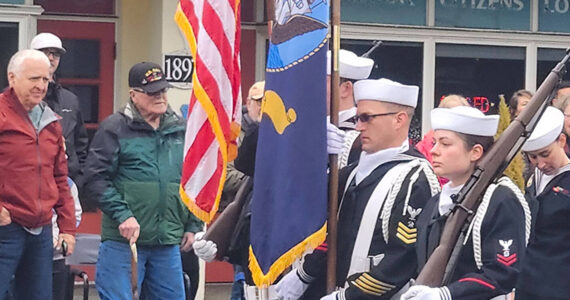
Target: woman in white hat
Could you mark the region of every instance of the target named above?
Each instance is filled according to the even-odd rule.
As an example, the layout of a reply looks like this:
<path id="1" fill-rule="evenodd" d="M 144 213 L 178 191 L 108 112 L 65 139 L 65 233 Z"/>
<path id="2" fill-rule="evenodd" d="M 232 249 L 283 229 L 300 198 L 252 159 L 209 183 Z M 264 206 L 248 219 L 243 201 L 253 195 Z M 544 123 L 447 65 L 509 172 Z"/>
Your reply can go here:
<path id="1" fill-rule="evenodd" d="M 518 277 L 520 261 L 530 232 L 530 211 L 522 193 L 510 179 L 504 177 L 488 187 L 472 222 L 450 283 L 445 287 L 433 288 L 420 285 L 414 286 L 401 297 L 406 300 L 490 299 L 497 296 L 510 293 L 514 287 Z M 431 151 L 435 174 L 451 180 L 443 186 L 441 193 L 434 196 L 425 207 L 417 222 L 418 233 L 417 250 L 419 269 L 423 267 L 439 242 L 445 222 L 454 205 L 453 199 L 470 177 L 481 158 L 494 142 L 493 137 L 496 133 L 499 120 L 499 116 L 486 116 L 480 111 L 471 107 L 461 106 L 452 108 L 437 108 L 432 111 L 431 117 L 434 134 L 434 146 Z"/>
<path id="2" fill-rule="evenodd" d="M 570 216 L 570 160 L 565 153 L 564 148 L 567 137 L 562 131 L 564 123 L 564 116 L 561 111 L 549 106 L 522 149 L 536 168 L 527 185 L 527 198 L 536 199 L 538 203 L 538 211 L 534 221 L 533 233 L 529 242 L 522 268 L 522 272 L 517 286 L 516 299 L 548 300 L 565 299 L 570 299 L 570 224 L 568 220 Z"/>

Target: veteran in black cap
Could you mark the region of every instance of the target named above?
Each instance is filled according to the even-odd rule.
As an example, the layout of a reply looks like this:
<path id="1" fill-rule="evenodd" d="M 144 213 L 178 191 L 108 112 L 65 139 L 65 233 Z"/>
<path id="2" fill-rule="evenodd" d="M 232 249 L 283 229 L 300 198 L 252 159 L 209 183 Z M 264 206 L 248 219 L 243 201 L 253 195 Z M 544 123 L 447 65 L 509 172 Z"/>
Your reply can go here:
<path id="1" fill-rule="evenodd" d="M 527 250 L 516 292 L 516 299 L 550 300 L 557 299 L 568 299 L 570 292 L 570 224 L 568 220 L 570 213 L 570 160 L 564 152 L 564 147 L 567 137 L 562 131 L 564 122 L 564 116 L 561 111 L 553 107 L 548 107 L 529 138 L 522 148 L 523 152 L 527 155 L 531 164 L 536 168 L 527 185 L 526 197 L 531 201 L 536 201 L 538 208 L 532 235 Z"/>
<path id="2" fill-rule="evenodd" d="M 402 296 L 401 300 L 419 300 L 423 299 L 440 300 L 463 299 L 507 299 L 494 297 L 509 294 L 514 287 L 517 280 L 526 245 L 530 234 L 531 216 L 529 207 L 518 187 L 507 177 L 502 177 L 488 187 L 483 195 L 483 199 L 474 216 L 463 244 L 454 273 L 446 286 L 434 288 L 421 285 L 413 286 Z M 419 270 L 423 267 L 439 243 L 445 223 L 454 205 L 453 199 L 470 177 L 478 163 L 493 143 L 493 137 L 496 133 L 499 120 L 497 115 L 485 116 L 480 110 L 465 106 L 450 108 L 435 108 L 431 114 L 431 124 L 434 131 L 434 146 L 431 151 L 434 171 L 438 175 L 449 179 L 439 194 L 429 200 L 417 222 L 418 240 L 416 246 Z"/>
<path id="3" fill-rule="evenodd" d="M 86 190 L 97 203 L 103 214 L 102 220 L 101 243 L 97 265 L 96 286 L 101 299 L 131 299 L 131 245 L 135 244 L 138 249 L 138 279 L 139 295 L 146 299 L 185 299 L 180 252 L 191 250 L 195 232 L 201 231 L 201 224 L 188 210 L 180 199 L 179 190 L 184 152 L 185 122 L 183 118 L 174 113 L 168 104 L 167 89 L 171 86 L 166 80 L 161 67 L 155 63 L 143 62 L 133 66 L 129 73 L 130 99 L 122 110 L 110 116 L 102 122 L 94 137 L 88 154 L 86 170 Z M 140 286 L 147 287 L 141 293 Z"/>

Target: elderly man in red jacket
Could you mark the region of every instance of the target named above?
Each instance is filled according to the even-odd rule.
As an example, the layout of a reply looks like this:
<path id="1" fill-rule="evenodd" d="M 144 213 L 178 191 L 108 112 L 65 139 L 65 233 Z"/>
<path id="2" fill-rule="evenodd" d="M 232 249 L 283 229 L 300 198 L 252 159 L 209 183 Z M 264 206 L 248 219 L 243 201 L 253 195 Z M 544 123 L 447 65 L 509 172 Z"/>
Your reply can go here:
<path id="1" fill-rule="evenodd" d="M 15 287 L 14 291 L 16 299 L 51 299 L 53 246 L 51 225 L 52 209 L 57 213 L 60 231 L 56 248 L 60 250 L 63 242 L 67 244 L 67 254 L 71 254 L 75 244 L 75 225 L 74 204 L 67 182 L 67 167 L 61 126 L 58 121 L 60 117 L 42 102 L 48 87 L 50 63 L 45 54 L 36 50 L 21 50 L 12 57 L 7 68 L 9 86 L 0 96 L 0 238 L 0 299 L 4 296 L 9 287 L 11 279 L 15 276 Z"/>

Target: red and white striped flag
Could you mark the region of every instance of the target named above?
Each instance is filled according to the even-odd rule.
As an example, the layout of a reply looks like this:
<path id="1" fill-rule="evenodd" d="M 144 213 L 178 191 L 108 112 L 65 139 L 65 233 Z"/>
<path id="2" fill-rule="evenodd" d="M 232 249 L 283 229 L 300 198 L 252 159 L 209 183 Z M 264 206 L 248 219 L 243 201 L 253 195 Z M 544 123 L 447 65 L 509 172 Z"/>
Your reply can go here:
<path id="1" fill-rule="evenodd" d="M 187 38 L 194 60 L 193 89 L 189 105 L 187 129 L 185 140 L 185 152 L 180 191 L 181 197 L 191 212 L 207 223 L 212 220 L 217 211 L 226 175 L 227 162 L 233 160 L 237 154 L 236 140 L 240 132 L 241 114 L 240 65 L 240 0 L 180 0 L 174 19 Z"/>

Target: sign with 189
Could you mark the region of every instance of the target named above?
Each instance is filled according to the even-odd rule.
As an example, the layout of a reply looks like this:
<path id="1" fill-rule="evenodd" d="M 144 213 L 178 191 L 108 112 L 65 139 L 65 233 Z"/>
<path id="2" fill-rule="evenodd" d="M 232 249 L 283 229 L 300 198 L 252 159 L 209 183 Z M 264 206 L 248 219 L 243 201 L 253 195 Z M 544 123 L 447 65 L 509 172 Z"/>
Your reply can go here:
<path id="1" fill-rule="evenodd" d="M 180 88 L 190 88 L 192 79 L 193 67 L 193 59 L 191 55 L 175 54 L 164 54 L 164 71 L 166 79 L 169 82 Z"/>

